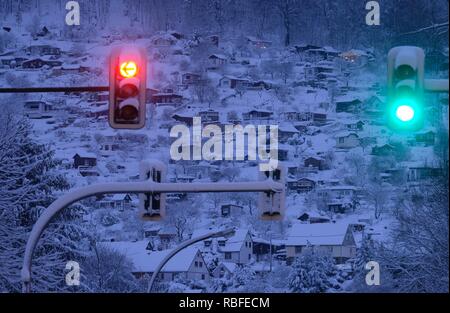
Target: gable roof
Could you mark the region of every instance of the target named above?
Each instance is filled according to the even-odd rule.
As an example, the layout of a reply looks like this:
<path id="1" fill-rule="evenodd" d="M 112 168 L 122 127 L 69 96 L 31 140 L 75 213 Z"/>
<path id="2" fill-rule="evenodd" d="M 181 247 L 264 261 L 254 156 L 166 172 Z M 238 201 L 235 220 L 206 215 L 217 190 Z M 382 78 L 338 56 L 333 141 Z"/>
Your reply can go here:
<path id="1" fill-rule="evenodd" d="M 245 241 L 246 237 L 249 232 L 247 229 L 239 229 L 235 231 L 234 235 L 228 238 L 226 242 L 225 246 L 220 249 L 223 252 L 235 252 L 240 251 L 241 248 Z"/>
<path id="2" fill-rule="evenodd" d="M 149 240 L 142 240 L 144 241 L 130 242 L 101 242 L 97 244 L 118 252 L 129 258 L 133 265 L 133 272 L 142 272 L 149 273 L 154 272 L 157 267 L 160 263 L 172 250 L 172 249 L 160 251 L 150 251 L 146 250 Z M 188 247 L 175 254 L 163 268 L 161 272 L 184 272 L 188 271 L 192 263 L 199 252 L 198 248 Z"/>
<path id="3" fill-rule="evenodd" d="M 327 223 L 309 224 L 295 223 L 290 230 L 289 234 L 286 241 L 286 245 L 295 246 L 320 245 L 342 245 L 349 226 L 347 223 Z"/>

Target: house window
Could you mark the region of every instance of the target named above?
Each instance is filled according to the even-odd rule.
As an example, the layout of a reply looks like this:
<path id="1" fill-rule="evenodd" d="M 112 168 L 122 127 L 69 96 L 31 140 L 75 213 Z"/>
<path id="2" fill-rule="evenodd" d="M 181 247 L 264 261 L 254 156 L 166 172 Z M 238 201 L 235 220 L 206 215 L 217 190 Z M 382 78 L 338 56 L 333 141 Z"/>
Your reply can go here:
<path id="1" fill-rule="evenodd" d="M 202 281 L 203 280 L 205 279 L 205 275 L 203 273 L 201 276 Z"/>
<path id="2" fill-rule="evenodd" d="M 251 248 L 252 245 L 251 242 L 248 242 L 248 248 Z"/>
<path id="3" fill-rule="evenodd" d="M 248 260 L 252 259 L 251 258 L 251 254 L 248 254 Z"/>
<path id="4" fill-rule="evenodd" d="M 230 259 L 232 258 L 232 254 L 230 252 L 226 252 L 225 255 L 225 259 L 229 260 Z"/>
<path id="5" fill-rule="evenodd" d="M 344 143 L 345 138 L 341 137 L 340 139 L 339 137 L 339 143 Z"/>
<path id="6" fill-rule="evenodd" d="M 199 267 L 203 267 L 203 264 L 200 260 L 199 265 Z"/>
<path id="7" fill-rule="evenodd" d="M 199 267 L 198 263 L 199 262 L 195 261 L 195 267 Z"/>
<path id="8" fill-rule="evenodd" d="M 302 252 L 302 246 L 296 246 L 295 249 L 295 253 L 298 254 Z"/>

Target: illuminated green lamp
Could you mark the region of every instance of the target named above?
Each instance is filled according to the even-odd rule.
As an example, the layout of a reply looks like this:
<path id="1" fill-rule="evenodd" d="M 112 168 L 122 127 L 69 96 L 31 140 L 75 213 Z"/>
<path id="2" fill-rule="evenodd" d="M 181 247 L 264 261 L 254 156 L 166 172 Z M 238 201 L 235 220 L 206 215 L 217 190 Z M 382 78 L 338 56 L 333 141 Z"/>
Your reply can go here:
<path id="1" fill-rule="evenodd" d="M 401 98 L 393 102 L 389 114 L 389 123 L 391 127 L 400 130 L 414 130 L 420 128 L 422 123 L 422 117 L 421 106 L 418 104 L 416 99 L 412 97 L 404 97 L 406 98 Z"/>

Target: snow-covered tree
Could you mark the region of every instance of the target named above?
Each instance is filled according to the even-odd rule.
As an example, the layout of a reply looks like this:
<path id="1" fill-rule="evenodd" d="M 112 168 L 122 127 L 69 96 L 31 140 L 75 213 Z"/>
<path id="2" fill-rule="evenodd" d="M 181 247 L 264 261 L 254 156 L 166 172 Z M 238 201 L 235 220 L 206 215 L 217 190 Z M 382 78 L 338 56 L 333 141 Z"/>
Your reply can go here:
<path id="1" fill-rule="evenodd" d="M 304 254 L 297 258 L 292 265 L 292 269 L 288 279 L 290 292 L 320 293 L 328 291 L 335 286 L 333 279 L 336 274 L 336 271 L 333 259 L 327 255 L 314 252 L 311 247 L 308 247 Z"/>
<path id="2" fill-rule="evenodd" d="M 55 191 L 67 189 L 69 185 L 65 177 L 57 173 L 56 169 L 59 163 L 53 156 L 54 152 L 46 146 L 37 143 L 30 137 L 31 128 L 27 121 L 7 112 L 0 116 L 0 189 L 0 240 L 0 284 L 0 291 L 20 291 L 20 270 L 22 265 L 24 249 L 29 232 L 43 209 L 55 199 Z M 80 227 L 79 221 L 84 211 L 77 206 L 58 215 L 43 234 L 34 254 L 32 272 L 34 290 L 47 291 L 53 291 L 65 289 L 65 263 L 71 260 L 77 261 L 81 259 L 85 242 L 87 237 L 86 230 Z"/>

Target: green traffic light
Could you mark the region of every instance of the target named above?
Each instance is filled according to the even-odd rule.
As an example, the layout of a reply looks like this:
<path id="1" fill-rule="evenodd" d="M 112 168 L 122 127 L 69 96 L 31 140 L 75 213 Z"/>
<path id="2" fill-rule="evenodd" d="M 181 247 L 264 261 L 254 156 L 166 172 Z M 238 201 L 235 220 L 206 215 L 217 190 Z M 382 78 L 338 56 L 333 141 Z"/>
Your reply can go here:
<path id="1" fill-rule="evenodd" d="M 413 108 L 411 106 L 407 105 L 400 105 L 396 110 L 396 114 L 397 118 L 403 122 L 407 122 L 412 120 L 414 118 L 415 112 Z"/>
<path id="2" fill-rule="evenodd" d="M 400 130 L 411 131 L 420 128 L 422 124 L 423 115 L 422 108 L 422 104 L 420 100 L 410 96 L 404 96 L 398 98 L 391 103 L 388 113 L 389 126 L 394 129 Z"/>

